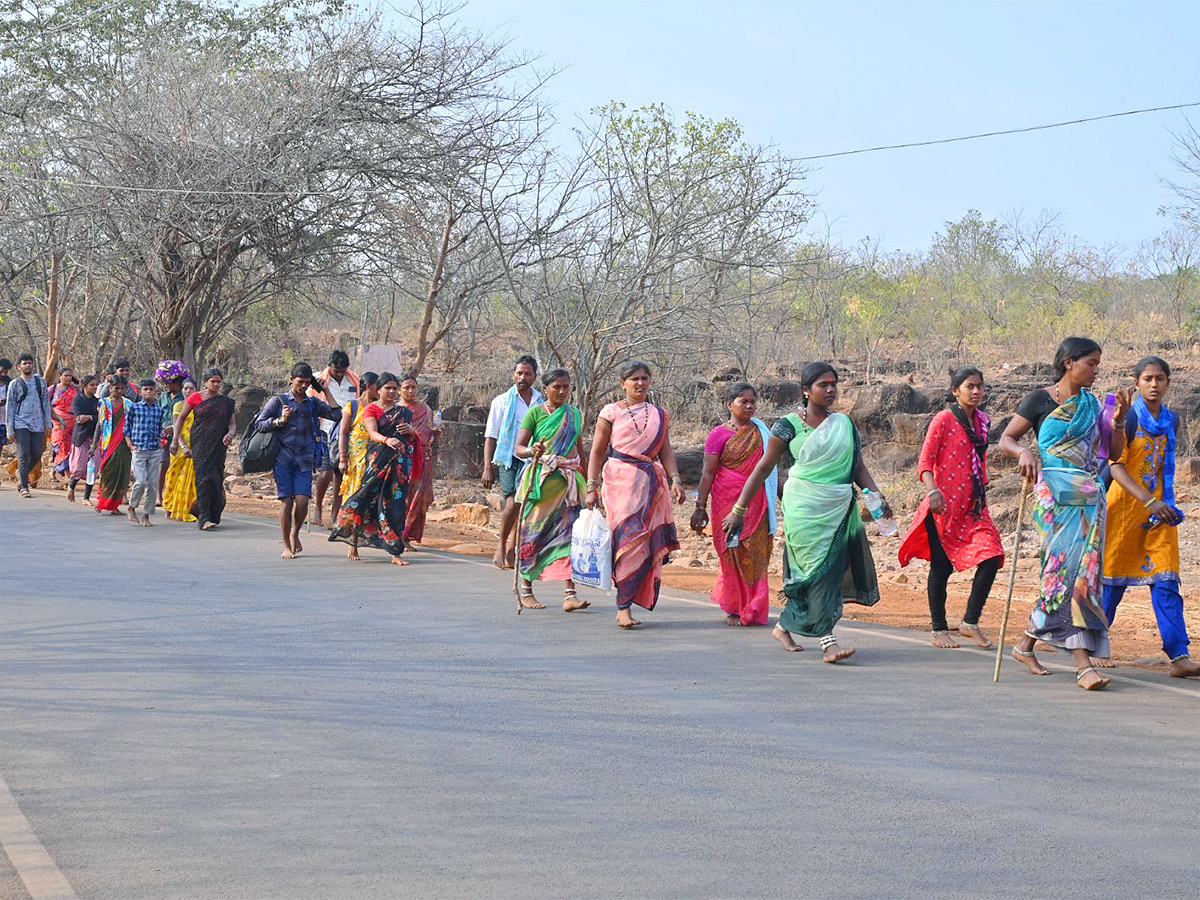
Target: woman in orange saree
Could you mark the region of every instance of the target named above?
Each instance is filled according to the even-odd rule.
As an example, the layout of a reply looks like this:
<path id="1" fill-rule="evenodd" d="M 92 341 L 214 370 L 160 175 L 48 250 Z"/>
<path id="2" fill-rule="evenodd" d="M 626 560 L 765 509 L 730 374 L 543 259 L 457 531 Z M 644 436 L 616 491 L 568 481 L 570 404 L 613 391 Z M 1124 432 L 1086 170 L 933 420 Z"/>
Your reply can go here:
<path id="1" fill-rule="evenodd" d="M 585 502 L 590 509 L 602 502 L 612 534 L 614 559 L 613 576 L 617 589 L 617 625 L 626 629 L 642 624 L 630 614 L 633 604 L 652 610 L 658 600 L 663 562 L 670 552 L 679 549 L 671 502 L 682 503 L 684 497 L 670 440 L 668 413 L 647 400 L 651 379 L 649 365 L 633 359 L 618 371 L 626 399 L 606 406 L 599 413 L 587 472 L 602 474 L 603 491 L 595 480 L 588 480 Z"/>
<path id="2" fill-rule="evenodd" d="M 737 542 L 731 545 L 720 526 L 713 529 L 713 542 L 720 561 L 718 575 L 712 591 L 712 599 L 726 614 L 726 624 L 734 626 L 767 624 L 769 607 L 768 569 L 776 524 L 777 475 L 773 470 L 765 485 L 747 506 L 743 527 Z M 748 478 L 763 455 L 769 436 L 767 427 L 755 417 L 757 394 L 752 385 L 736 381 L 726 391 L 726 404 L 730 412 L 730 420 L 712 430 L 705 443 L 704 469 L 691 522 L 694 531 L 701 534 L 710 521 L 706 508 L 708 497 L 712 498 L 712 520 L 720 524 L 733 508 Z"/>

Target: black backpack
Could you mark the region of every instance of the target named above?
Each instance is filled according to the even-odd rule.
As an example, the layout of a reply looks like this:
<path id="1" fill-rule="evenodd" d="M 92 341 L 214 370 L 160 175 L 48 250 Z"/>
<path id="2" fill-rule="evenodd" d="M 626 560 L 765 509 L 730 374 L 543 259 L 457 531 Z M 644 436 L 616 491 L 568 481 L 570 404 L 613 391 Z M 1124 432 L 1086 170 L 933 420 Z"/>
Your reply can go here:
<path id="1" fill-rule="evenodd" d="M 262 410 L 277 397 L 271 397 L 261 410 L 251 419 L 241 437 L 239 444 L 239 457 L 241 473 L 245 475 L 263 473 L 272 471 L 282 443 L 282 434 L 278 428 L 260 432 L 257 427 Z"/>

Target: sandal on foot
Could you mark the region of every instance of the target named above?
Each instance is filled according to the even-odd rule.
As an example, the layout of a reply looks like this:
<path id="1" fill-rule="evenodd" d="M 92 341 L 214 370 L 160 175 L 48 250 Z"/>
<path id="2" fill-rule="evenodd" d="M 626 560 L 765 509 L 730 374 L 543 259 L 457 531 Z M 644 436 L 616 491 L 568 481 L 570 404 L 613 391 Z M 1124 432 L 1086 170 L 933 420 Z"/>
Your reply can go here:
<path id="1" fill-rule="evenodd" d="M 1100 690 L 1106 687 L 1112 680 L 1099 674 L 1095 666 L 1089 666 L 1077 671 L 1076 680 L 1079 687 L 1085 690 L 1091 691 Z M 1089 673 L 1096 674 L 1098 679 L 1087 685 L 1081 683 L 1082 679 Z"/>

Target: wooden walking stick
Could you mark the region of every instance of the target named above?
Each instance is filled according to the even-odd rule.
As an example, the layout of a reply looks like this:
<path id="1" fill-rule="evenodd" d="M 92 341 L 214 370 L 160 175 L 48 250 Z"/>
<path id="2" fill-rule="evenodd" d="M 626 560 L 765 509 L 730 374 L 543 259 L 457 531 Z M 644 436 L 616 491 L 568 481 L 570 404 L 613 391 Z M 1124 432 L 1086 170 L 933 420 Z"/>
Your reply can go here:
<path id="1" fill-rule="evenodd" d="M 1005 645 L 1005 637 L 1012 601 L 1026 504 L 1032 487 L 1032 480 L 1027 478 L 1023 482 L 1021 497 L 1016 525 L 1009 582 L 999 638 L 993 682 L 998 684 Z"/>
<path id="2" fill-rule="evenodd" d="M 527 506 L 529 490 L 518 507 L 518 514 L 514 526 L 514 584 L 513 588 L 517 599 L 517 614 L 520 615 L 522 611 L 520 588 L 520 529 Z M 530 466 L 534 469 L 531 473 L 530 487 L 537 476 L 537 466 L 541 453 L 540 449 L 533 452 L 530 458 Z"/>

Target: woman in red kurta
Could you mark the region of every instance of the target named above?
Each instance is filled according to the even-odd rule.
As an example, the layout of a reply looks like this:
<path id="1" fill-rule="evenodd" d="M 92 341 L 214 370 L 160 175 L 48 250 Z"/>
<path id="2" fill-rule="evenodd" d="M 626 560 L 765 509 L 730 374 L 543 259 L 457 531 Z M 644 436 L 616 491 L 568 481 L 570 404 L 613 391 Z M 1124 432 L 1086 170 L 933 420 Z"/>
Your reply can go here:
<path id="1" fill-rule="evenodd" d="M 946 619 L 947 582 L 951 573 L 976 567 L 971 593 L 958 633 L 986 649 L 993 646 L 983 635 L 977 622 L 1004 557 L 1000 536 L 986 505 L 987 476 L 986 455 L 990 418 L 978 408 L 983 396 L 983 375 L 976 367 L 960 367 L 951 374 L 951 388 L 956 402 L 935 416 L 930 425 L 918 461 L 918 473 L 928 492 L 899 548 L 899 561 L 903 567 L 916 558 L 929 560 L 928 598 L 932 623 L 932 645 L 943 648 L 959 647 L 951 637 Z"/>

